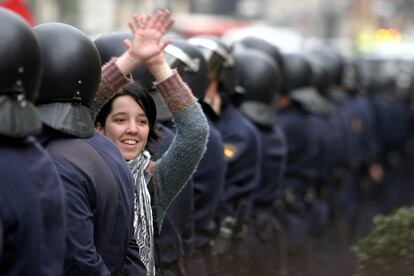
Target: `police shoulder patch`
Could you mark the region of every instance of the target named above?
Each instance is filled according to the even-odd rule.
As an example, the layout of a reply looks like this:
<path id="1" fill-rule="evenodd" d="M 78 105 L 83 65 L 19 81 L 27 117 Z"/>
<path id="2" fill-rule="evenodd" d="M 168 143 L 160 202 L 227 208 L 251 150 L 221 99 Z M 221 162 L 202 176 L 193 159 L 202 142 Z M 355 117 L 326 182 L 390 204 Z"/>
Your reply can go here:
<path id="1" fill-rule="evenodd" d="M 359 119 L 354 119 L 351 124 L 351 126 L 352 132 L 356 133 L 360 133 L 361 132 L 363 128 L 363 124 L 361 119 L 357 118 Z"/>
<path id="2" fill-rule="evenodd" d="M 224 146 L 224 155 L 226 159 L 230 159 L 233 158 L 237 151 L 236 147 L 234 145 L 225 143 Z"/>

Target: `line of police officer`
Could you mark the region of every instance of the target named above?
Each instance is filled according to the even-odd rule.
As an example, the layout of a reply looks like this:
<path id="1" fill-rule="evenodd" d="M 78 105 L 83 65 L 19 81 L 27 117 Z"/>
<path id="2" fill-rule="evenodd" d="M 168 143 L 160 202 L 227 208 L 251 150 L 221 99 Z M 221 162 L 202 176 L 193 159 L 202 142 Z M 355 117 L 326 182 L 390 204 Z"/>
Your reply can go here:
<path id="1" fill-rule="evenodd" d="M 165 230 L 160 237 L 160 249 L 167 239 L 176 239 L 181 248 L 171 251 L 160 250 L 160 268 L 175 262 L 182 268 L 179 275 L 333 275 L 351 275 L 354 268 L 354 260 L 349 245 L 367 233 L 374 215 L 391 211 L 400 205 L 413 203 L 412 188 L 408 166 L 402 166 L 404 158 L 410 160 L 403 147 L 410 137 L 412 114 L 409 86 L 403 94 L 395 78 L 389 78 L 387 85 L 377 84 L 374 80 L 368 85 L 360 79 L 367 70 L 361 66 L 366 60 L 347 63 L 340 54 L 331 47 L 325 46 L 300 53 L 283 53 L 275 46 L 261 39 L 249 37 L 228 45 L 218 37 L 198 36 L 187 39 L 181 37 L 175 38 L 165 51 L 169 63 L 178 69 L 199 100 L 210 122 L 211 133 L 207 151 L 193 178 L 192 185 L 193 193 L 178 197 L 175 204 L 192 209 L 193 238 L 188 239 L 192 233 L 183 229 L 181 237 Z M 157 100 L 157 91 L 152 91 L 162 115 L 158 117 L 161 124 L 173 126 L 162 102 Z M 143 86 L 151 90 L 151 79 L 142 71 L 135 77 Z M 171 225 L 180 225 L 179 218 L 183 209 L 170 210 Z M 184 237 L 192 242 L 192 246 L 184 246 Z M 378 80 L 384 80 L 379 72 Z"/>
<path id="2" fill-rule="evenodd" d="M 349 244 L 367 233 L 373 215 L 390 211 L 399 206 L 413 203 L 413 189 L 410 166 L 414 162 L 411 136 L 413 87 L 410 82 L 398 82 L 400 75 L 386 75 L 366 67 L 366 59 L 348 65 L 338 52 L 326 46 L 302 53 L 283 53 L 275 46 L 261 39 L 247 38 L 228 44 L 216 37 L 201 36 L 188 39 L 177 37 L 164 51 L 171 66 L 176 67 L 201 104 L 210 124 L 210 135 L 207 150 L 195 174 L 169 208 L 162 230 L 157 237 L 157 275 L 313 275 L 352 274 L 352 263 L 347 254 Z M 62 229 L 53 229 L 55 219 L 62 211 L 62 189 L 56 172 L 48 156 L 35 140 L 27 136 L 39 130 L 40 124 L 32 112 L 38 78 L 31 70 L 38 71 L 36 55 L 26 53 L 19 46 L 30 44 L 30 35 L 9 38 L 15 47 L 2 44 L 0 52 L 16 57 L 13 62 L 20 65 L 15 73 L 7 69 L 8 63 L 2 61 L 0 101 L 0 141 L 1 193 L 0 248 L 25 246 L 27 250 L 6 251 L 31 254 L 30 258 L 0 254 L 2 271 L 38 275 L 49 274 L 31 270 L 36 267 L 49 270 L 51 276 L 62 272 L 49 264 L 38 265 L 46 259 L 63 258 L 61 242 L 55 241 Z M 175 128 L 170 115 L 153 87 L 151 78 L 143 67 L 133 72 L 135 82 L 151 91 L 158 108 L 158 126 L 163 138 L 160 143 L 151 145 L 159 158 L 173 140 Z M 118 56 L 126 49 L 121 42 L 130 36 L 124 32 L 101 37 L 96 43 L 103 63 L 113 56 Z M 42 248 L 36 239 L 41 231 L 47 231 L 49 248 Z M 20 20 L 12 16 L 13 28 L 28 29 Z M 1 20 L 10 20 L 10 13 L 1 9 L 0 26 L 7 26 Z M 2 40 L 14 31 L 0 28 Z M 38 222 L 42 212 L 46 214 L 42 226 Z M 22 259 L 21 263 L 7 263 L 12 259 Z M 41 195 L 41 201 L 34 199 L 33 194 Z M 410 70 L 403 75 L 410 80 Z M 20 183 L 11 186 L 2 183 Z"/>

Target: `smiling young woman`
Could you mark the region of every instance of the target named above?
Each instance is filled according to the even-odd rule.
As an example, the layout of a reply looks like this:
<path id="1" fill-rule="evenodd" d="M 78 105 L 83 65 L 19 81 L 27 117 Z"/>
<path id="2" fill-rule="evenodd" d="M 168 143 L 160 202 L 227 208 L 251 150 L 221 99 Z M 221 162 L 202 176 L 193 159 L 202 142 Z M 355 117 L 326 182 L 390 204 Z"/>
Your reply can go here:
<path id="1" fill-rule="evenodd" d="M 140 91 L 135 85 L 131 84 L 120 93 L 110 100 L 104 107 L 99 114 L 96 120 L 96 129 L 111 139 L 117 146 L 126 161 L 132 160 L 142 152 L 146 147 L 148 139 L 156 140 L 158 138 L 153 129 L 155 118 L 155 106 L 146 92 Z"/>
<path id="2" fill-rule="evenodd" d="M 189 88 L 176 71 L 171 69 L 163 55 L 163 50 L 169 41 L 161 41 L 162 34 L 170 27 L 172 22 L 169 18 L 169 12 L 161 11 L 152 16 L 136 17 L 129 24 L 133 34 L 133 39 L 127 42 L 128 50 L 118 58 L 113 58 L 103 66 L 102 77 L 99 91 L 92 109 L 92 116 L 95 120 L 97 130 L 103 133 L 115 143 L 127 162 L 135 183 L 134 196 L 135 200 L 134 235 L 138 243 L 140 259 L 147 269 L 147 275 L 155 275 L 154 258 L 154 229 L 160 229 L 167 209 L 172 201 L 191 177 L 205 151 L 209 129 L 207 121 L 196 99 Z M 148 140 L 157 139 L 157 135 L 154 129 L 154 124 L 156 120 L 156 107 L 150 95 L 133 84 L 128 85 L 130 73 L 140 65 L 144 64 L 156 80 L 155 85 L 159 91 L 173 116 L 177 130 L 175 138 L 168 149 L 161 158 L 154 162 L 150 160 L 150 154 L 146 148 Z M 114 41 L 106 41 L 110 46 L 115 45 Z M 155 222 L 152 216 L 155 209 Z M 102 38 L 99 43 L 105 43 Z"/>

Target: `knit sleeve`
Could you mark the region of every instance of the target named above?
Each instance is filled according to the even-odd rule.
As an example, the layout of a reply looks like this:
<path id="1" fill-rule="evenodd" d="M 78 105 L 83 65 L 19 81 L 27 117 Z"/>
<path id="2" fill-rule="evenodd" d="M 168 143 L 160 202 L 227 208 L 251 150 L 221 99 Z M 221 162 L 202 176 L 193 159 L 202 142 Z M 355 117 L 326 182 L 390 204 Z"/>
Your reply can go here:
<path id="1" fill-rule="evenodd" d="M 102 66 L 101 80 L 99 86 L 97 94 L 90 108 L 91 117 L 94 122 L 96 117 L 98 115 L 101 109 L 116 93 L 130 82 L 132 78 L 129 76 L 125 76 L 119 69 L 115 63 L 116 58 L 112 58 L 109 62 Z"/>
<path id="2" fill-rule="evenodd" d="M 156 84 L 173 117 L 176 127 L 176 135 L 169 148 L 157 162 L 153 168 L 158 191 L 158 196 L 156 200 L 157 212 L 157 222 L 161 230 L 162 221 L 168 206 L 192 175 L 205 151 L 208 137 L 209 129 L 208 122 L 201 108 L 196 99 L 192 94 L 190 89 L 175 70 L 174 74 L 165 80 Z"/>

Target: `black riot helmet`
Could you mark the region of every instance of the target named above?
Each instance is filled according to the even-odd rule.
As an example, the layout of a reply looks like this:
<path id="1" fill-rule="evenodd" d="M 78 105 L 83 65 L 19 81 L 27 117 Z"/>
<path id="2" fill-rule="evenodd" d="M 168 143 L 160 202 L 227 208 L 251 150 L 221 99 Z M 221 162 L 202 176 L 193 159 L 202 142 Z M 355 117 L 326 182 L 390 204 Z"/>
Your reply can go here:
<path id="1" fill-rule="evenodd" d="M 331 108 L 329 103 L 318 91 L 314 85 L 313 73 L 311 64 L 304 54 L 298 53 L 289 53 L 283 55 L 285 68 L 285 77 L 284 94 L 289 96 L 293 100 L 301 105 L 306 110 L 311 113 L 325 115 L 329 113 Z"/>
<path id="2" fill-rule="evenodd" d="M 345 63 L 344 59 L 340 53 L 335 49 L 330 46 L 326 45 L 323 47 L 317 48 L 312 50 L 312 53 L 316 56 L 321 60 L 324 60 L 325 65 L 329 68 L 330 77 L 333 84 L 337 86 L 341 86 L 343 84 L 344 78 Z"/>
<path id="3" fill-rule="evenodd" d="M 42 123 L 32 103 L 36 98 L 42 69 L 41 55 L 39 45 L 29 25 L 20 17 L 14 13 L 1 7 L 0 9 L 0 37 L 1 37 L 0 50 L 0 135 L 15 138 L 23 138 L 29 135 L 38 133 L 41 129 Z"/>
<path id="4" fill-rule="evenodd" d="M 232 66 L 234 58 L 233 59 L 232 51 L 220 38 L 212 36 L 194 36 L 188 40 L 191 44 L 197 47 L 202 53 L 207 63 L 208 67 L 208 72 L 209 80 L 219 79 L 222 71 L 223 67 Z"/>
<path id="5" fill-rule="evenodd" d="M 284 94 L 289 94 L 296 89 L 311 86 L 312 80 L 312 71 L 311 67 L 309 63 L 303 55 L 298 53 L 287 53 L 283 54 L 284 64 L 285 81 L 282 92 Z"/>
<path id="6" fill-rule="evenodd" d="M 269 127 L 273 126 L 276 121 L 275 113 L 273 106 L 274 98 L 278 92 L 280 76 L 277 66 L 273 60 L 266 54 L 257 50 L 252 49 L 242 48 L 234 53 L 234 57 L 238 64 L 237 71 L 237 77 L 239 81 L 239 86 L 243 88 L 245 92 L 244 100 L 240 106 L 241 111 L 254 122 L 259 125 Z"/>
<path id="7" fill-rule="evenodd" d="M 397 89 L 397 84 L 398 77 L 403 75 L 403 71 L 399 68 L 401 68 L 400 61 L 397 59 L 379 55 L 372 54 L 370 55 L 363 55 L 358 57 L 353 64 L 356 72 L 356 75 L 359 87 L 362 92 L 366 92 L 371 94 L 376 93 L 394 91 Z"/>
<path id="8" fill-rule="evenodd" d="M 100 82 L 101 70 L 101 62 L 98 51 L 93 43 L 84 33 L 72 26 L 61 23 L 46 23 L 36 26 L 33 30 L 40 44 L 44 67 L 39 95 L 38 99 L 36 103 L 44 123 L 54 129 L 66 134 L 81 138 L 87 138 L 93 136 L 94 125 L 90 116 L 89 108 L 94 100 Z"/>
<path id="9" fill-rule="evenodd" d="M 182 78 L 192 90 L 193 95 L 197 98 L 200 103 L 203 103 L 208 85 L 208 66 L 202 53 L 194 46 L 184 39 L 172 39 L 171 43 L 164 49 L 165 57 L 171 68 L 176 68 Z M 159 116 L 160 120 L 166 119 L 169 113 L 168 109 L 157 91 L 154 95 L 154 100 L 157 104 L 157 108 L 159 105 L 160 112 Z M 142 74 L 144 78 L 146 74 Z"/>
<path id="10" fill-rule="evenodd" d="M 219 94 L 224 97 L 231 102 L 237 107 L 240 105 L 243 100 L 245 92 L 242 87 L 238 86 L 237 71 L 237 61 L 235 60 L 233 52 L 234 46 L 231 41 L 227 41 L 226 45 L 228 53 L 227 60 L 223 65 L 221 71 L 219 78 L 218 89 Z"/>
<path id="11" fill-rule="evenodd" d="M 245 92 L 243 88 L 238 85 L 239 82 L 237 78 L 237 66 L 238 68 L 237 60 L 232 56 L 233 61 L 222 68 L 219 81 L 218 87 L 220 95 L 225 97 L 233 103 L 237 108 L 241 103 L 245 96 Z"/>
<path id="12" fill-rule="evenodd" d="M 126 45 L 122 42 L 126 39 L 131 40 L 133 37 L 131 33 L 125 32 L 114 32 L 107 34 L 103 35 L 97 38 L 94 42 L 99 52 L 101 58 L 102 64 L 104 64 L 109 61 L 113 57 L 118 57 L 124 53 L 128 49 Z"/>
<path id="13" fill-rule="evenodd" d="M 186 82 L 191 89 L 194 95 L 199 101 L 203 101 L 208 85 L 208 66 L 204 57 L 200 50 L 185 40 L 181 39 L 173 39 L 171 43 L 164 50 L 166 60 L 172 68 L 176 68 L 184 81 Z"/>
<path id="14" fill-rule="evenodd" d="M 305 57 L 309 63 L 312 73 L 312 78 L 311 82 L 312 86 L 316 88 L 318 92 L 322 95 L 327 95 L 330 86 L 332 81 L 333 81 L 332 76 L 329 71 L 329 69 L 324 59 L 318 56 L 311 53 L 308 53 Z"/>
<path id="15" fill-rule="evenodd" d="M 267 54 L 272 58 L 279 68 L 279 73 L 282 77 L 280 79 L 280 84 L 282 88 L 283 86 L 284 62 L 282 55 L 280 51 L 277 46 L 274 45 L 263 39 L 255 37 L 246 37 L 236 43 L 238 44 L 236 45 L 241 45 L 244 47 L 249 48 L 256 49 L 263 52 Z"/>

